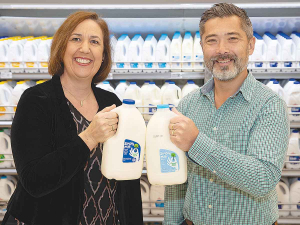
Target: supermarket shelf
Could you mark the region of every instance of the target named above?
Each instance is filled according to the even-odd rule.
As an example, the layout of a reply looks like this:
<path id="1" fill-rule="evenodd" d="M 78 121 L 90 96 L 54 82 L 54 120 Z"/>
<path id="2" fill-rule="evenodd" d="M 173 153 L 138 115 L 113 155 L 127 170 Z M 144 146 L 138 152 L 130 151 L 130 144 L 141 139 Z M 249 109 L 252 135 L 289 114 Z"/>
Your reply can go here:
<path id="1" fill-rule="evenodd" d="M 6 128 L 11 127 L 12 123 L 12 121 L 0 121 L 0 126 L 1 128 L 5 128 L 6 126 Z"/>
<path id="2" fill-rule="evenodd" d="M 300 170 L 295 170 L 287 169 L 283 169 L 282 172 L 282 174 L 280 175 L 285 176 L 289 176 L 293 177 L 300 176 Z"/>
<path id="3" fill-rule="evenodd" d="M 164 218 L 163 216 L 155 216 L 147 215 L 149 216 L 144 216 L 143 219 L 144 222 L 161 222 L 165 219 Z"/>
<path id="4" fill-rule="evenodd" d="M 290 128 L 300 128 L 300 122 L 290 122 Z"/>
<path id="5" fill-rule="evenodd" d="M 293 224 L 300 224 L 300 218 L 280 218 L 277 220 L 278 224 L 290 224 L 288 225 Z"/>
<path id="6" fill-rule="evenodd" d="M 15 168 L 1 168 L 0 170 L 0 174 L 3 175 L 17 175 L 17 172 Z"/>

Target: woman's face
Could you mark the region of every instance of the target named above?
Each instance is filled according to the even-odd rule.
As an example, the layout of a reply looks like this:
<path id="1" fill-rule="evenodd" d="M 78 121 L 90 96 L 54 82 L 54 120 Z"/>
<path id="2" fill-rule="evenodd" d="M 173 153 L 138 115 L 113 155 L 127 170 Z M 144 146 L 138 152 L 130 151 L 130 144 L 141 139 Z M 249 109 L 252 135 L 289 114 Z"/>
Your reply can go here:
<path id="1" fill-rule="evenodd" d="M 64 68 L 64 75 L 70 76 L 70 78 L 81 79 L 87 79 L 92 80 L 94 76 L 98 71 L 102 63 L 104 46 L 103 45 L 103 34 L 101 29 L 97 23 L 92 20 L 88 19 L 78 24 L 72 33 L 68 41 L 66 50 L 65 54 L 63 58 Z"/>

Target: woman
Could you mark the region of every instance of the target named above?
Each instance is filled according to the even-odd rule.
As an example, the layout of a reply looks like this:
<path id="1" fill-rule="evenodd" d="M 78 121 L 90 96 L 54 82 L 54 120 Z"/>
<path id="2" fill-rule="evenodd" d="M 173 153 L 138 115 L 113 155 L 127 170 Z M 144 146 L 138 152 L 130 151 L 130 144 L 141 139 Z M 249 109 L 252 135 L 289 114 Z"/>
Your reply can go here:
<path id="1" fill-rule="evenodd" d="M 114 94 L 95 87 L 94 83 L 105 80 L 111 68 L 111 58 L 108 27 L 104 20 L 98 18 L 97 14 L 89 12 L 78 12 L 69 16 L 55 34 L 52 42 L 49 66 L 49 73 L 54 76 L 51 80 L 26 90 L 20 99 L 14 119 L 11 132 L 12 148 L 17 171 L 19 176 L 19 182 L 8 204 L 7 212 L 2 224 L 51 225 L 81 225 L 104 224 L 111 225 L 118 224 L 118 220 L 123 224 L 138 225 L 143 224 L 141 197 L 139 180 L 127 181 L 107 180 L 101 173 L 100 168 L 103 142 L 115 134 L 118 124 L 117 114 L 110 111 L 121 103 Z"/>

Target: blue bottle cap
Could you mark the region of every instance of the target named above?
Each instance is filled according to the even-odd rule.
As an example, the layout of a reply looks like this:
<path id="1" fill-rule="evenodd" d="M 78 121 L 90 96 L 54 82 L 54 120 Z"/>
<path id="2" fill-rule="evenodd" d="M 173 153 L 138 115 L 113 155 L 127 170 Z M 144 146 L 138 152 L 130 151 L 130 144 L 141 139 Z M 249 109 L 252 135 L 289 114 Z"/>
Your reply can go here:
<path id="1" fill-rule="evenodd" d="M 158 106 L 157 104 L 157 109 L 162 109 L 169 108 L 169 105 L 167 104 L 159 104 Z"/>
<path id="2" fill-rule="evenodd" d="M 123 102 L 124 104 L 133 105 L 135 104 L 135 100 L 129 99 L 123 99 Z"/>
<path id="3" fill-rule="evenodd" d="M 126 83 L 126 80 L 120 80 L 120 83 Z"/>
<path id="4" fill-rule="evenodd" d="M 294 84 L 300 84 L 300 82 L 299 81 L 295 81 Z"/>
<path id="5" fill-rule="evenodd" d="M 169 84 L 175 84 L 175 82 L 171 81 L 170 80 Z"/>
<path id="6" fill-rule="evenodd" d="M 295 81 L 295 78 L 290 78 L 289 81 Z"/>
<path id="7" fill-rule="evenodd" d="M 150 82 L 150 84 L 155 84 L 155 82 Z"/>
<path id="8" fill-rule="evenodd" d="M 137 83 L 135 82 L 130 82 L 130 84 L 134 84 L 133 85 Z"/>
<path id="9" fill-rule="evenodd" d="M 273 84 L 279 84 L 279 82 L 277 81 L 273 81 Z"/>
<path id="10" fill-rule="evenodd" d="M 109 81 L 103 81 L 103 84 L 109 84 Z"/>

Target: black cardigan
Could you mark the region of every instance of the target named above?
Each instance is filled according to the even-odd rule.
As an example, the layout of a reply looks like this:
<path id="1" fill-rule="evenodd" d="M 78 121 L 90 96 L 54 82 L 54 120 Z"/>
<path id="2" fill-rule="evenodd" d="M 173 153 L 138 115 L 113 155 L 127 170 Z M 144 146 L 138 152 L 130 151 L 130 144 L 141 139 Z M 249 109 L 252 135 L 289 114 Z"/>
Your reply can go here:
<path id="1" fill-rule="evenodd" d="M 8 204 L 7 213 L 3 221 L 5 223 L 9 214 L 25 223 L 29 225 L 78 225 L 81 219 L 84 197 L 84 167 L 90 155 L 90 151 L 86 144 L 77 134 L 77 130 L 64 95 L 59 76 L 54 76 L 51 80 L 28 89 L 21 96 L 13 122 L 11 131 L 12 149 L 19 180 L 15 191 Z M 122 225 L 143 225 L 141 196 L 139 179 L 130 181 L 118 181 L 116 204 L 118 208 L 119 218 Z M 122 104 L 114 94 L 96 87 L 92 83 L 92 88 L 100 109 L 114 104 L 119 105 Z"/>

